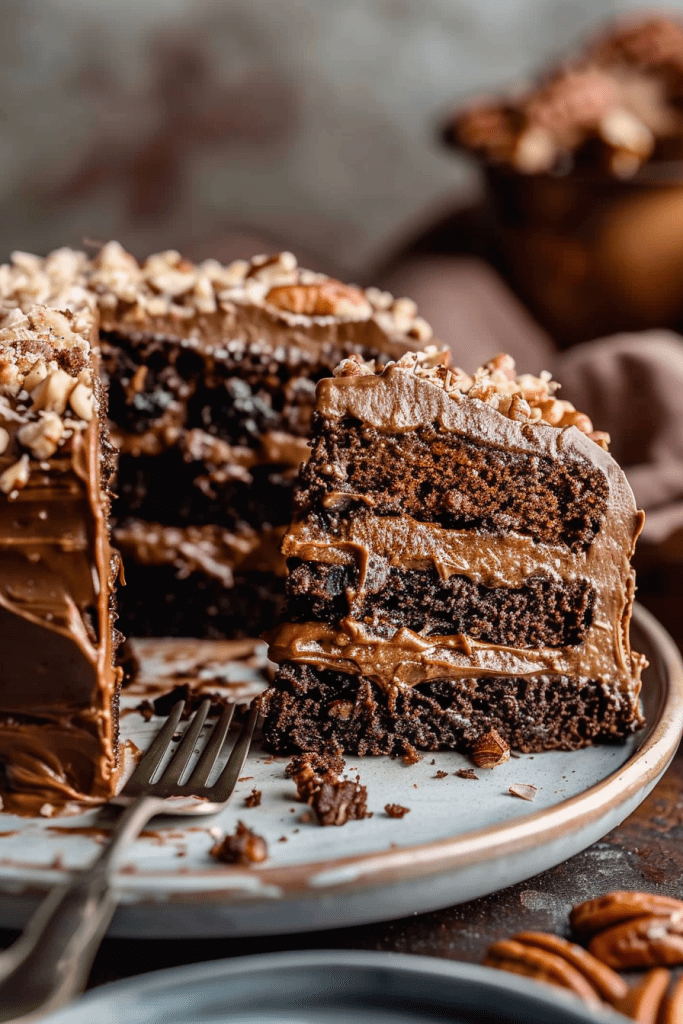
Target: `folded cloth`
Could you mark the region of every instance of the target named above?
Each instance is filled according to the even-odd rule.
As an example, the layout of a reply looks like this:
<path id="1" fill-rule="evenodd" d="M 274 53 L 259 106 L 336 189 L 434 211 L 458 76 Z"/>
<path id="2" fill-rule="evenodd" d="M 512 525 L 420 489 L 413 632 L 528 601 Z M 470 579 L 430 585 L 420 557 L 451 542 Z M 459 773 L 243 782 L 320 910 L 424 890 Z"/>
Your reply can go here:
<path id="1" fill-rule="evenodd" d="M 492 267 L 482 260 L 470 257 L 444 256 L 417 256 L 403 262 L 381 282 L 383 286 L 395 295 L 407 295 L 416 302 L 420 313 L 432 326 L 436 338 L 450 348 L 455 364 L 471 371 L 501 351 L 510 353 L 523 371 L 549 366 L 554 352 L 552 341 Z"/>
<path id="2" fill-rule="evenodd" d="M 683 338 L 669 331 L 652 330 L 640 333 L 619 335 L 582 344 L 556 357 L 551 369 L 563 386 L 561 395 L 590 416 L 596 428 L 608 431 L 612 439 L 610 450 L 627 474 L 638 503 L 647 516 L 642 538 L 647 543 L 670 546 L 683 531 Z"/>

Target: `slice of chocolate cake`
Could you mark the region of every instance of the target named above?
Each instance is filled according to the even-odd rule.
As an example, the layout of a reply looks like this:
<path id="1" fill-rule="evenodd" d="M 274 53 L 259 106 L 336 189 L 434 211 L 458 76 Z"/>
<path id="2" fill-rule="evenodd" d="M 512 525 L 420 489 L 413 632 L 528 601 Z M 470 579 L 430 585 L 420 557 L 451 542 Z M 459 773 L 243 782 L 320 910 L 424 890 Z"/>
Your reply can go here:
<path id="1" fill-rule="evenodd" d="M 120 454 L 113 509 L 113 537 L 122 554 L 127 585 L 120 593 L 120 626 L 125 634 L 227 637 L 254 635 L 273 625 L 283 601 L 285 566 L 278 549 L 292 513 L 292 489 L 299 465 L 308 455 L 307 442 L 317 380 L 330 375 L 337 362 L 355 352 L 382 365 L 432 336 L 411 302 L 371 289 L 364 291 L 301 268 L 290 253 L 237 261 L 227 267 L 211 260 L 194 265 L 172 250 L 152 256 L 142 264 L 111 241 L 91 261 L 82 253 L 59 249 L 44 259 L 18 252 L 0 272 L 0 303 L 9 309 L 36 301 L 72 308 L 86 303 L 99 312 L 101 359 L 109 390 L 110 430 Z"/>
<path id="2" fill-rule="evenodd" d="M 73 799 L 104 799 L 113 792 L 116 770 L 118 670 L 113 665 L 118 635 L 114 629 L 114 584 L 119 562 L 109 547 L 109 484 L 114 464 L 106 427 L 106 402 L 98 375 L 97 357 L 91 343 L 95 322 L 90 313 L 63 313 L 37 306 L 23 316 L 17 312 L 0 332 L 0 781 L 5 809 L 28 813 L 51 814 L 54 808 Z"/>
<path id="3" fill-rule="evenodd" d="M 588 417 L 554 397 L 556 386 L 548 374 L 517 376 L 513 360 L 500 355 L 471 377 L 424 354 L 408 354 L 381 370 L 351 358 L 318 385 L 311 458 L 300 474 L 296 517 L 282 545 L 289 567 L 286 621 L 271 633 L 269 656 L 281 668 L 263 699 L 266 741 L 276 752 L 319 751 L 332 745 L 357 754 L 414 753 L 414 748 L 469 750 L 491 728 L 520 750 L 574 749 L 596 741 L 620 739 L 642 723 L 638 700 L 643 659 L 629 650 L 629 625 L 634 589 L 630 559 L 643 521 L 623 472 L 606 451 L 608 436 L 594 431 Z"/>

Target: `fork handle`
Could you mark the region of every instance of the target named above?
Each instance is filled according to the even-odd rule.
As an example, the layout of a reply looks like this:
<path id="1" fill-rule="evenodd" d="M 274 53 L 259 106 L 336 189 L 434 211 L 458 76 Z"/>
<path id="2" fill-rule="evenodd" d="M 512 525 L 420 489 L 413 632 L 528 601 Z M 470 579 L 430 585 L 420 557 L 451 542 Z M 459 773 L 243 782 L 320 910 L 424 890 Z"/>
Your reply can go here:
<path id="1" fill-rule="evenodd" d="M 110 887 L 112 867 L 127 844 L 138 835 L 146 823 L 159 811 L 163 801 L 154 797 L 140 797 L 122 814 L 107 845 L 89 868 L 79 872 L 68 882 L 52 890 L 31 918 L 19 939 L 0 956 L 0 1022 L 21 1021 L 56 1009 L 69 1001 L 84 988 L 96 953 L 116 907 L 117 900 Z"/>

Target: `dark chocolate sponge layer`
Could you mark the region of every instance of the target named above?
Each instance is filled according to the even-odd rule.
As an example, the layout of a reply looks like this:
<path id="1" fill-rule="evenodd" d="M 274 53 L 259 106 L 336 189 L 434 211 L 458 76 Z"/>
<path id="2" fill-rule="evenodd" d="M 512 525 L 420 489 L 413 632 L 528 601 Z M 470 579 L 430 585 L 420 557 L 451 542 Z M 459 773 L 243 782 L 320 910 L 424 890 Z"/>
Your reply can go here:
<path id="1" fill-rule="evenodd" d="M 390 637 L 402 626 L 424 635 L 446 635 L 462 633 L 478 641 L 515 647 L 562 647 L 581 643 L 591 623 L 595 592 L 589 581 L 582 579 L 561 583 L 541 575 L 530 578 L 522 588 L 487 587 L 455 574 L 443 580 L 435 569 L 412 570 L 390 567 L 381 575 L 369 568 L 363 591 L 357 598 L 352 596 L 358 585 L 358 573 L 355 567 L 289 559 L 287 588 L 289 620 L 295 622 L 318 621 L 336 621 L 350 614 L 356 620 L 371 626 L 378 635 Z"/>
<path id="2" fill-rule="evenodd" d="M 284 605 L 284 580 L 270 573 L 252 571 L 246 576 L 235 575 L 235 586 L 231 589 L 197 571 L 179 579 L 173 566 L 143 566 L 130 559 L 126 563 L 126 586 L 119 590 L 119 626 L 125 634 L 141 637 L 152 636 L 197 636 L 211 639 L 253 637 L 275 625 Z"/>
<path id="3" fill-rule="evenodd" d="M 317 435 L 310 460 L 301 472 L 301 491 L 297 503 L 300 509 L 314 508 L 333 532 L 336 512 L 354 506 L 353 495 L 361 495 L 376 515 L 407 514 L 420 521 L 434 522 L 451 529 L 474 528 L 500 536 L 513 530 L 550 544 L 565 544 L 573 548 L 588 548 L 599 529 L 606 510 L 608 487 L 603 473 L 587 461 L 576 458 L 566 462 L 511 449 L 504 449 L 437 428 L 421 427 L 409 433 L 385 433 L 347 416 L 336 423 L 316 421 Z"/>
<path id="4" fill-rule="evenodd" d="M 265 721 L 262 733 L 268 748 L 279 754 L 306 751 L 321 752 L 331 746 L 356 755 L 404 753 L 414 748 L 425 750 L 452 749 L 467 753 L 487 730 L 494 727 L 513 747 L 527 753 L 555 749 L 574 750 L 598 741 L 621 741 L 643 723 L 641 717 L 613 691 L 608 692 L 595 682 L 545 675 L 532 678 L 497 677 L 475 680 L 437 680 L 410 688 L 398 688 L 385 693 L 368 679 L 329 671 L 318 671 L 307 665 L 283 664 L 274 683 L 261 699 Z"/>
<path id="5" fill-rule="evenodd" d="M 109 387 L 110 418 L 121 428 L 134 433 L 141 433 L 153 427 L 172 402 L 180 403 L 182 410 L 180 421 L 184 426 L 200 428 L 233 444 L 257 447 L 262 433 L 271 430 L 284 431 L 306 437 L 315 400 L 315 386 L 318 380 L 330 375 L 334 367 L 354 346 L 329 347 L 315 354 L 295 345 L 279 346 L 276 352 L 258 343 L 237 340 L 192 348 L 179 343 L 177 339 L 143 333 L 122 335 L 115 332 L 102 332 L 102 346 Z M 376 352 L 366 351 L 364 355 L 373 356 Z"/>
<path id="6" fill-rule="evenodd" d="M 243 523 L 257 528 L 263 525 L 286 525 L 290 522 L 294 473 L 291 467 L 271 464 L 254 466 L 246 474 L 234 475 L 218 470 L 199 459 L 189 460 L 175 447 L 155 456 L 120 455 L 117 482 L 117 496 L 111 509 L 115 521 L 131 516 L 171 526 L 200 525 L 216 525 L 232 529 Z"/>

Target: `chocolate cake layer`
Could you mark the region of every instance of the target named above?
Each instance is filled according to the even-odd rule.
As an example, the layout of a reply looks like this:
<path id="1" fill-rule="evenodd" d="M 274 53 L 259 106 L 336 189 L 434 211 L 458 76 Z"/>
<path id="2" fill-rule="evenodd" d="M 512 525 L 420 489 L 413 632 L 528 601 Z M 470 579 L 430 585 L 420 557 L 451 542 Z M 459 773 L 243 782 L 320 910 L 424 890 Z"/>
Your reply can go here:
<path id="1" fill-rule="evenodd" d="M 313 508 L 334 527 L 335 519 L 352 503 L 369 505 L 376 514 L 407 514 L 418 520 L 438 523 L 450 529 L 477 528 L 495 535 L 513 530 L 546 542 L 588 547 L 599 528 L 606 506 L 608 490 L 603 474 L 581 455 L 567 463 L 539 453 L 478 441 L 429 423 L 407 433 L 394 433 L 345 416 L 317 437 L 310 460 L 301 475 L 302 491 L 299 500 L 303 508 Z M 325 466 L 335 466 L 334 476 L 326 473 Z"/>
<path id="2" fill-rule="evenodd" d="M 117 693 L 121 674 L 113 665 L 119 636 L 114 629 L 114 583 L 119 563 L 109 544 L 108 517 L 113 455 L 106 430 L 106 401 L 97 377 L 97 355 L 90 344 L 95 322 L 85 312 L 76 317 L 38 306 L 0 332 L 0 780 L 5 809 L 34 814 L 46 803 L 50 809 L 72 798 L 106 798 L 113 790 L 117 767 Z"/>
<path id="3" fill-rule="evenodd" d="M 594 431 L 589 419 L 555 397 L 550 376 L 517 375 L 510 357 L 498 356 L 472 376 L 412 353 L 380 371 L 350 359 L 319 384 L 311 459 L 301 470 L 297 514 L 282 544 L 290 570 L 286 618 L 270 635 L 269 658 L 282 666 L 263 701 L 266 739 L 275 750 L 320 749 L 328 742 L 358 753 L 388 753 L 412 747 L 466 749 L 492 726 L 521 749 L 573 748 L 599 739 L 623 737 L 641 722 L 638 700 L 643 659 L 630 651 L 628 630 L 634 586 L 630 558 L 643 521 L 622 471 L 606 451 L 607 437 Z"/>
<path id="4" fill-rule="evenodd" d="M 422 636 L 461 633 L 481 642 L 512 647 L 560 647 L 581 644 L 592 621 L 592 610 L 595 594 L 590 581 L 582 579 L 563 584 L 554 579 L 537 576 L 529 578 L 521 588 L 487 587 L 455 574 L 443 580 L 434 568 L 418 570 L 390 567 L 373 578 L 370 573 L 359 598 L 352 597 L 358 589 L 358 571 L 350 566 L 290 560 L 287 584 L 288 618 L 293 622 L 340 620 L 349 616 L 369 627 L 380 636 L 390 637 L 403 626 Z"/>
<path id="5" fill-rule="evenodd" d="M 119 457 L 117 479 L 117 495 L 112 508 L 116 523 L 130 516 L 170 526 L 215 526 L 233 530 L 242 525 L 253 527 L 286 525 L 290 518 L 295 474 L 291 467 L 281 463 L 256 465 L 247 470 L 237 462 L 222 465 L 200 458 L 191 458 L 178 446 L 155 455 L 132 456 L 124 453 Z"/>
<path id="6" fill-rule="evenodd" d="M 172 565 L 148 566 L 129 559 L 125 587 L 120 593 L 118 626 L 124 634 L 140 637 L 204 637 L 210 639 L 222 639 L 227 634 L 235 638 L 259 636 L 263 629 L 272 629 L 280 617 L 284 604 L 284 577 L 274 577 L 272 570 L 262 571 L 234 572 L 230 587 L 226 587 L 221 581 L 202 572 L 193 572 L 181 576 Z"/>
<path id="7" fill-rule="evenodd" d="M 525 752 L 559 749 L 572 750 L 600 741 L 617 741 L 643 724 L 637 705 L 598 682 L 568 676 L 544 674 L 528 679 L 500 676 L 476 680 L 435 679 L 412 688 L 397 687 L 388 695 L 367 678 L 329 670 L 317 671 L 309 666 L 283 664 L 274 685 L 266 692 L 261 705 L 265 716 L 264 739 L 269 749 L 281 754 L 339 748 L 358 755 L 401 754 L 415 748 L 422 750 L 455 749 L 466 752 L 492 727 L 513 747 Z"/>

